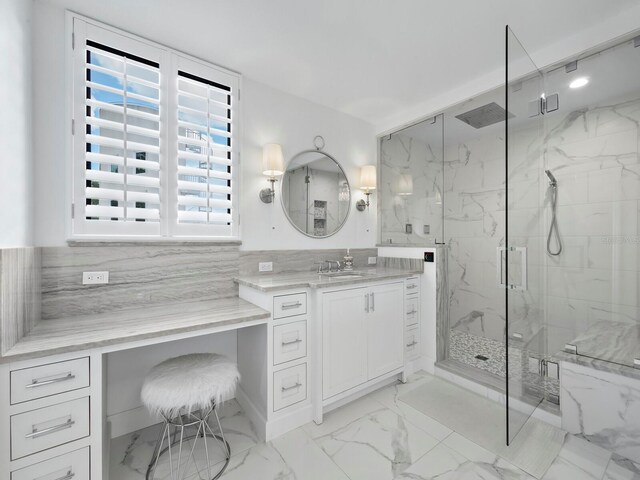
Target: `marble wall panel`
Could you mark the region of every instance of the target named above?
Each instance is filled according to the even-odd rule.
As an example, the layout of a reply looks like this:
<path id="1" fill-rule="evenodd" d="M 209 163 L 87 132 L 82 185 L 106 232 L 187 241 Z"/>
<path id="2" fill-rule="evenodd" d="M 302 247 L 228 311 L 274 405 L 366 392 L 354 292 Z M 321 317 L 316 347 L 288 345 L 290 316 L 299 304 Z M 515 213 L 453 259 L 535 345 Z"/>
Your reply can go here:
<path id="1" fill-rule="evenodd" d="M 173 244 L 141 245 L 126 244 L 113 246 L 105 245 L 96 246 L 46 247 L 42 249 L 42 320 L 102 312 L 182 300 L 209 300 L 237 295 L 237 286 L 233 281 L 239 270 L 239 249 L 237 245 L 226 246 Z M 82 285 L 82 275 L 83 271 L 109 271 L 109 283 L 104 285 Z"/>
<path id="2" fill-rule="evenodd" d="M 318 267 L 317 262 L 324 262 L 325 260 L 342 261 L 346 253 L 346 249 L 319 249 L 317 250 L 269 250 L 241 251 L 239 261 L 239 274 L 243 276 L 248 275 L 255 275 L 259 273 L 258 268 L 259 262 L 273 262 L 273 273 L 316 271 Z M 358 268 L 367 267 L 369 257 L 377 257 L 377 248 L 370 248 L 366 249 L 350 249 L 350 253 L 354 258 L 354 268 Z"/>
<path id="3" fill-rule="evenodd" d="M 561 377 L 561 394 L 562 428 L 571 433 L 580 435 L 592 442 L 633 461 L 640 462 L 640 380 L 564 362 L 562 362 Z"/>
<path id="4" fill-rule="evenodd" d="M 3 354 L 7 351 L 40 320 L 40 271 L 41 253 L 39 248 L 29 247 L 22 248 L 12 248 L 0 250 L 0 336 L 2 343 L 0 347 Z"/>

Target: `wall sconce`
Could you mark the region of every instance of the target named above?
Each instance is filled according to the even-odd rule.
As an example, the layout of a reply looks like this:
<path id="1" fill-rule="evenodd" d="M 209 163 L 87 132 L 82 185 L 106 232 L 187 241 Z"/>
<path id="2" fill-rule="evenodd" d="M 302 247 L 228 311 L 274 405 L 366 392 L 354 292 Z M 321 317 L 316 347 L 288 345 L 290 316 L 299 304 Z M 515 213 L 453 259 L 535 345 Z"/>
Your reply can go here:
<path id="1" fill-rule="evenodd" d="M 275 196 L 275 190 L 274 186 L 277 179 L 276 177 L 283 175 L 284 171 L 284 162 L 281 144 L 266 144 L 263 148 L 263 158 L 262 165 L 263 175 L 267 176 L 270 183 L 271 181 L 271 187 L 262 189 L 259 194 L 262 202 L 267 203 L 272 203 Z"/>
<path id="2" fill-rule="evenodd" d="M 375 190 L 377 185 L 376 176 L 376 165 L 368 165 L 361 168 L 360 187 L 364 192 L 366 196 L 366 203 L 363 199 L 356 202 L 356 207 L 358 211 L 363 211 L 370 206 L 370 202 L 369 197 L 372 193 L 371 190 Z"/>

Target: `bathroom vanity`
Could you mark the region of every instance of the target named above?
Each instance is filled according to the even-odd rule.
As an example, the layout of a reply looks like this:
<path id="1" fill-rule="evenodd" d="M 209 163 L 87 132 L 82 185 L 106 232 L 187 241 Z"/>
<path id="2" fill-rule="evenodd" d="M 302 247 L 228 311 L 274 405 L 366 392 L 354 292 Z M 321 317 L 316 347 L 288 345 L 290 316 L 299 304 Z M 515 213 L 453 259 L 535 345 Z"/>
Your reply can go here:
<path id="1" fill-rule="evenodd" d="M 420 279 L 415 272 L 394 269 L 378 268 L 331 274 L 295 273 L 238 277 L 239 297 L 272 312 L 273 320 L 266 327 L 269 348 L 266 365 L 251 361 L 252 356 L 244 353 L 261 351 L 262 344 L 249 330 L 238 333 L 239 366 L 242 377 L 237 399 L 256 425 L 264 425 L 263 437 L 270 439 L 312 420 L 320 424 L 326 412 L 396 379 L 406 371 L 419 352 L 420 326 Z M 267 383 L 260 392 L 255 390 L 255 378 L 266 378 Z"/>

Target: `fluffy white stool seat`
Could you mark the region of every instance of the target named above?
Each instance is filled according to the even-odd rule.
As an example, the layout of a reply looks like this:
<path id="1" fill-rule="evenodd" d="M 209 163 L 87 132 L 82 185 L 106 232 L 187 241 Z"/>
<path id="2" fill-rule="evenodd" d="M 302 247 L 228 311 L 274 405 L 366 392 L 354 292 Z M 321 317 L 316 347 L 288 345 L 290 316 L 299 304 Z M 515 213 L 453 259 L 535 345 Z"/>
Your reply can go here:
<path id="1" fill-rule="evenodd" d="M 177 416 L 182 408 L 188 413 L 201 409 L 206 410 L 222 402 L 224 398 L 233 394 L 240 377 L 236 364 L 223 356 L 215 354 L 190 354 L 169 359 L 153 367 L 145 379 L 142 387 L 141 396 L 142 401 L 148 410 L 154 415 L 161 414 L 169 419 Z"/>

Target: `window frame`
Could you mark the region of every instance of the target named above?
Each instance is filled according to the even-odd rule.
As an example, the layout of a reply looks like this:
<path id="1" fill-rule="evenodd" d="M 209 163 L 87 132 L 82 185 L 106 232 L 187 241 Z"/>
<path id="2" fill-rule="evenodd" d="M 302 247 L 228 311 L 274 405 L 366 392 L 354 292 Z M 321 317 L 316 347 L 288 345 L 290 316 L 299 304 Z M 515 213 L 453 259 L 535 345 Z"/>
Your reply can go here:
<path id="1" fill-rule="evenodd" d="M 68 116 L 72 125 L 70 133 L 67 178 L 69 182 L 69 212 L 65 216 L 67 220 L 67 240 L 72 241 L 190 241 L 240 241 L 240 209 L 241 167 L 240 158 L 241 136 L 241 112 L 240 95 L 242 78 L 240 74 L 83 16 L 67 11 L 67 30 L 69 34 L 67 65 L 69 99 Z M 160 129 L 159 133 L 160 151 L 160 222 L 112 221 L 85 220 L 86 129 L 85 48 L 87 39 L 158 63 L 160 75 Z M 231 128 L 231 225 L 222 225 L 178 223 L 178 73 L 179 69 L 208 80 L 228 86 L 231 90 L 230 124 Z"/>

